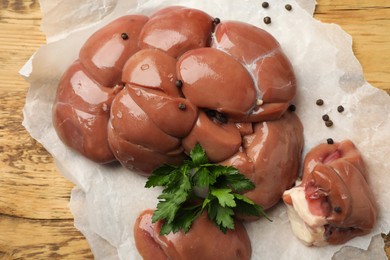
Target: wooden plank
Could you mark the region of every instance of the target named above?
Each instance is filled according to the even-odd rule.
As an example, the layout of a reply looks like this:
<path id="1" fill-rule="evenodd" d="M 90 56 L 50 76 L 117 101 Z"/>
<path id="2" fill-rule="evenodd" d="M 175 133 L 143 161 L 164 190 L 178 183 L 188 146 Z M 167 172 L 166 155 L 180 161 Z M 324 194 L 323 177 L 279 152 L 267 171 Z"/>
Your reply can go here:
<path id="1" fill-rule="evenodd" d="M 381 0 L 365 1 L 343 1 L 321 0 L 316 9 L 316 18 L 324 22 L 331 23 L 336 23 L 341 26 L 344 30 L 352 36 L 353 40 L 353 49 L 362 66 L 367 81 L 376 87 L 383 89 L 390 93 L 390 38 L 390 1 Z"/>
<path id="2" fill-rule="evenodd" d="M 0 214 L 0 259 L 92 259 L 93 257 L 90 251 L 87 243 L 81 233 L 77 231 L 73 225 L 73 219 L 65 220 L 35 220 L 11 217 Z"/>
<path id="3" fill-rule="evenodd" d="M 30 137 L 21 124 L 23 119 L 22 112 L 28 85 L 17 72 L 29 58 L 41 45 L 45 44 L 45 38 L 40 29 L 41 16 L 38 1 L 6 1 L 2 0 L 0 4 L 0 126 L 0 169 L 1 174 L 0 183 L 0 259 L 93 259 L 92 255 L 88 245 L 82 234 L 74 227 L 72 215 L 68 208 L 70 193 L 73 185 L 59 174 L 52 158 L 42 146 Z"/>
<path id="4" fill-rule="evenodd" d="M 33 1 L 29 0 L 25 1 L 15 1 L 2 0 L 0 3 L 1 8 L 0 11 L 0 62 L 1 69 L 0 70 L 0 88 L 2 91 L 7 90 L 16 90 L 27 91 L 27 84 L 18 73 L 19 70 L 29 58 L 41 45 L 45 44 L 45 38 L 42 32 L 40 31 L 41 15 L 38 1 Z"/>
<path id="5" fill-rule="evenodd" d="M 25 100 L 23 91 L 0 91 L 0 102 L 1 125 L 0 130 L 0 156 L 2 176 L 0 182 L 0 214 L 4 214 L 30 218 L 45 219 L 49 219 L 72 218 L 67 206 L 69 199 L 69 193 L 73 185 L 62 177 L 56 169 L 52 158 L 42 146 L 33 139 L 30 136 L 22 126 L 22 110 Z"/>

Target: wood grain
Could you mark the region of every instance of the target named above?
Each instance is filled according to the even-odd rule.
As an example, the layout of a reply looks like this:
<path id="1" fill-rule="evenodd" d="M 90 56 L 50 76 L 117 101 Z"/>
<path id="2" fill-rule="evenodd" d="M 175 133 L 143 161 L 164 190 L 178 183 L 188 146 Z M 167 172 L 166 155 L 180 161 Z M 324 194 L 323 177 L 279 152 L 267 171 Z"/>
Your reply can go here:
<path id="1" fill-rule="evenodd" d="M 6 240 L 0 239 L 0 259 L 83 259 L 92 258 L 92 255 L 83 237 L 73 226 L 73 219 L 66 220 L 64 219 L 42 220 L 35 220 L 2 215 L 0 218 L 0 230 L 2 231 L 1 238 L 6 238 Z"/>
<path id="2" fill-rule="evenodd" d="M 316 9 L 315 17 L 324 22 L 331 23 L 335 23 L 339 25 L 348 33 L 353 36 L 353 49 L 363 68 L 365 77 L 367 81 L 376 87 L 383 89 L 390 93 L 390 36 L 390 1 L 383 0 L 357 1 L 352 1 L 344 0 L 340 1 L 328 0 L 320 0 Z"/>
<path id="3" fill-rule="evenodd" d="M 31 138 L 21 124 L 23 119 L 22 110 L 29 85 L 18 75 L 18 71 L 34 52 L 45 43 L 45 37 L 40 31 L 41 16 L 38 1 L 28 0 L 1 0 L 0 5 L 0 175 L 0 259 L 91 259 L 92 255 L 84 238 L 74 227 L 72 216 L 68 209 L 69 195 L 73 185 L 62 177 L 57 170 L 52 158 L 41 145 Z M 374 85 L 390 93 L 390 12 L 390 1 L 386 0 L 355 1 L 343 0 L 335 1 L 329 0 L 319 0 L 315 17 L 324 22 L 335 22 L 352 35 L 354 42 L 353 48 L 364 69 L 367 80 Z M 390 256 L 390 237 L 384 236 L 388 256 Z"/>
<path id="4" fill-rule="evenodd" d="M 72 215 L 67 207 L 73 185 L 62 177 L 57 170 L 52 158 L 42 146 L 30 137 L 21 124 L 23 119 L 22 112 L 28 87 L 27 83 L 19 76 L 18 71 L 35 51 L 45 43 L 45 38 L 40 29 L 41 16 L 38 1 L 7 1 L 1 0 L 0 6 L 0 132 L 0 259 L 93 259 L 88 245 L 81 233 L 74 227 Z"/>

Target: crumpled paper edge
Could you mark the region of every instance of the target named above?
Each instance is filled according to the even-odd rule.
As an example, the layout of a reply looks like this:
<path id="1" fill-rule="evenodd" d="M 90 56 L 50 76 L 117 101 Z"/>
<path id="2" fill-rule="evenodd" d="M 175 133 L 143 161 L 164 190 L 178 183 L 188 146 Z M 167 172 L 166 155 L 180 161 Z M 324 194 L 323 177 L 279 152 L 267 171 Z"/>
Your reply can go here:
<path id="1" fill-rule="evenodd" d="M 77 180 L 75 180 L 72 178 L 68 176 L 66 177 L 72 180 L 70 181 L 72 181 L 77 184 Z M 83 190 L 87 191 L 88 189 L 88 187 L 83 187 Z M 24 124 L 26 127 L 27 128 L 28 123 L 23 122 L 25 123 Z M 367 87 L 369 88 L 369 86 L 370 88 L 369 83 Z M 22 73 L 24 73 L 23 70 Z M 61 166 L 60 168 L 62 168 Z M 80 186 L 82 186 L 81 184 Z"/>

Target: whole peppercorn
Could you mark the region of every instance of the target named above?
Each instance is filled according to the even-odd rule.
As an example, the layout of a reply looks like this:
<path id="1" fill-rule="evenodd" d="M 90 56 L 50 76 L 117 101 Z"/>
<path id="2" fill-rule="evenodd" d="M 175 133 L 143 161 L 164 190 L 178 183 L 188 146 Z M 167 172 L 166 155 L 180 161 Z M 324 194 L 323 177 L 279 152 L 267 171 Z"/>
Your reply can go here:
<path id="1" fill-rule="evenodd" d="M 177 88 L 180 88 L 178 89 L 182 88 L 183 84 L 181 80 L 177 80 L 175 84 Z"/>
<path id="2" fill-rule="evenodd" d="M 321 106 L 325 103 L 324 102 L 322 99 L 318 99 L 316 102 L 316 105 Z"/>
<path id="3" fill-rule="evenodd" d="M 329 120 L 325 122 L 325 124 L 328 128 L 329 127 L 333 126 L 333 121 L 331 120 Z"/>
<path id="4" fill-rule="evenodd" d="M 207 110 L 205 111 L 206 115 L 208 115 L 210 117 L 215 117 L 217 113 L 215 110 Z"/>
<path id="5" fill-rule="evenodd" d="M 342 208 L 338 206 L 337 205 L 334 209 L 335 212 L 339 214 L 342 212 Z"/>
<path id="6" fill-rule="evenodd" d="M 296 106 L 292 104 L 288 107 L 288 110 L 292 112 L 296 111 Z"/>
<path id="7" fill-rule="evenodd" d="M 271 18 L 268 16 L 266 16 L 266 18 L 265 16 L 263 20 L 265 24 L 270 24 L 271 22 Z"/>
<path id="8" fill-rule="evenodd" d="M 121 36 L 122 39 L 125 40 L 129 39 L 129 37 L 126 33 L 122 33 Z"/>
<path id="9" fill-rule="evenodd" d="M 216 25 L 220 23 L 221 22 L 219 18 L 214 18 L 213 20 L 213 24 Z"/>
<path id="10" fill-rule="evenodd" d="M 178 108 L 183 111 L 186 110 L 186 105 L 182 103 L 179 103 Z"/>
<path id="11" fill-rule="evenodd" d="M 332 138 L 328 138 L 327 141 L 328 144 L 334 144 L 334 142 Z"/>
<path id="12" fill-rule="evenodd" d="M 291 11 L 292 10 L 292 6 L 290 4 L 286 4 L 285 7 L 286 10 Z"/>
<path id="13" fill-rule="evenodd" d="M 220 123 L 225 124 L 228 122 L 228 119 L 226 115 L 221 113 L 217 113 L 215 118 L 220 122 Z"/>
<path id="14" fill-rule="evenodd" d="M 337 111 L 341 113 L 344 111 L 344 107 L 341 105 L 337 107 Z"/>
<path id="15" fill-rule="evenodd" d="M 330 117 L 326 114 L 322 116 L 323 121 L 326 121 L 324 122 L 329 121 L 330 118 L 328 118 Z"/>
<path id="16" fill-rule="evenodd" d="M 263 8 L 268 8 L 269 7 L 269 3 L 267 2 L 263 2 L 262 5 Z"/>

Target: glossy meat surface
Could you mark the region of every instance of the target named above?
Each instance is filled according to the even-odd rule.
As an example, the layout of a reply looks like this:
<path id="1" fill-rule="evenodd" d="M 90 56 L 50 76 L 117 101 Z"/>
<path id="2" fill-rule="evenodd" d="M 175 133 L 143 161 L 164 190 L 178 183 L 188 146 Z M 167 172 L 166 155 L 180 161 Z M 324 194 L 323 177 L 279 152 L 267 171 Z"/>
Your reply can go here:
<path id="1" fill-rule="evenodd" d="M 229 21 L 218 22 L 202 11 L 184 7 L 173 6 L 161 10 L 150 16 L 132 15 L 120 17 L 94 33 L 81 48 L 78 58 L 64 74 L 59 84 L 56 98 L 53 107 L 53 122 L 58 135 L 65 144 L 96 162 L 105 163 L 117 160 L 125 167 L 146 176 L 163 164 L 181 164 L 197 142 L 201 144 L 211 162 L 235 166 L 256 184 L 256 189 L 245 193 L 250 199 L 268 209 L 279 201 L 284 190 L 290 188 L 297 177 L 303 143 L 303 129 L 298 117 L 294 114 L 286 111 L 296 92 L 296 82 L 292 66 L 276 40 L 266 31 L 241 22 Z M 199 218 L 187 234 L 177 233 L 162 237 L 158 235 L 161 223 L 151 224 L 151 211 L 146 211 L 139 218 L 135 227 L 135 238 L 139 252 L 146 259 L 250 259 L 251 246 L 244 226 L 237 220 L 235 230 L 224 234 L 204 215 Z"/>
<path id="2" fill-rule="evenodd" d="M 302 184 L 298 187 L 293 189 L 301 188 L 304 190 L 306 202 L 311 215 L 322 217 L 325 221 L 322 239 L 326 242 L 332 244 L 341 244 L 355 237 L 369 233 L 376 223 L 377 209 L 374 196 L 367 182 L 368 174 L 359 151 L 351 141 L 346 140 L 342 142 L 333 144 L 321 144 L 312 149 L 305 158 Z M 288 192 L 284 195 L 284 200 L 295 208 L 292 195 Z M 315 222 L 312 226 L 318 225 Z"/>
<path id="3" fill-rule="evenodd" d="M 79 55 L 81 63 L 93 77 L 97 81 L 105 87 L 111 87 L 122 82 L 121 81 L 122 69 L 127 59 L 140 49 L 138 45 L 140 31 L 148 20 L 147 16 L 135 15 L 128 15 L 117 19 L 93 34 L 86 42 L 81 49 Z"/>
<path id="4" fill-rule="evenodd" d="M 252 25 L 241 22 L 233 21 L 227 21 L 220 24 L 216 27 L 215 36 L 213 40 L 212 47 L 219 49 L 227 53 L 244 65 L 253 76 L 257 92 L 257 98 L 262 100 L 263 106 L 255 108 L 255 112 L 250 115 L 246 121 L 254 122 L 278 119 L 285 113 L 289 103 L 294 97 L 296 93 L 296 80 L 292 66 L 288 59 L 283 52 L 279 44 L 274 37 L 265 31 Z"/>
<path id="5" fill-rule="evenodd" d="M 126 86 L 116 97 L 111 110 L 110 122 L 108 129 L 108 138 L 111 149 L 117 158 L 125 167 L 147 173 L 151 172 L 152 170 L 165 163 L 176 164 L 180 163 L 184 158 L 182 154 L 183 150 L 180 145 L 181 143 L 180 139 L 170 135 L 164 132 L 159 125 L 155 124 L 150 115 L 154 113 L 159 113 L 161 117 L 165 114 L 163 109 L 156 109 L 168 105 L 173 101 L 171 99 L 157 94 L 156 102 L 143 102 L 143 98 L 137 103 L 132 96 L 138 97 L 135 92 L 138 91 Z M 196 118 L 196 109 L 192 114 L 193 122 L 186 128 L 191 129 L 193 123 Z M 184 111 L 179 110 L 176 105 L 177 113 L 192 113 L 188 110 Z M 145 111 L 145 105 L 153 113 L 147 114 Z M 162 118 L 157 116 L 158 120 Z M 147 94 L 143 94 L 147 98 Z"/>
<path id="6" fill-rule="evenodd" d="M 65 72 L 62 78 L 57 93 L 55 102 L 53 106 L 53 124 L 59 137 L 65 144 L 83 154 L 90 159 L 101 163 L 105 163 L 116 160 L 109 147 L 107 133 L 107 129 L 112 101 L 120 88 L 107 88 L 92 79 L 87 71 L 82 66 L 78 60 Z"/>
<path id="7" fill-rule="evenodd" d="M 276 121 L 271 121 L 254 124 L 254 132 L 243 137 L 243 145 L 236 154 L 221 164 L 234 166 L 255 183 L 256 188 L 244 194 L 256 203 L 267 209 L 275 205 L 280 199 L 285 190 L 291 188 L 297 178 L 301 159 L 301 154 L 303 147 L 303 127 L 298 117 L 293 113 L 286 113 L 282 118 Z"/>
<path id="8" fill-rule="evenodd" d="M 123 165 L 144 175 L 149 175 L 153 169 L 164 163 L 179 164 L 197 143 L 201 144 L 212 162 L 216 163 L 227 160 L 244 149 L 249 135 L 257 136 L 261 131 L 256 125 L 268 120 L 276 120 L 282 117 L 295 93 L 295 78 L 291 65 L 275 39 L 263 30 L 241 22 L 228 21 L 217 24 L 212 17 L 202 11 L 178 6 L 172 6 L 158 11 L 150 16 L 130 15 L 118 18 L 93 34 L 80 50 L 79 61 L 74 64 L 87 78 L 78 89 L 86 96 L 99 96 L 103 90 L 110 93 L 100 104 L 105 113 L 91 112 L 96 120 L 89 115 L 79 113 L 95 109 L 95 105 L 83 98 L 75 99 L 71 97 L 74 93 L 68 78 L 81 77 L 75 69 L 70 69 L 60 83 L 59 89 L 67 89 L 67 96 L 60 90 L 55 103 L 53 117 L 58 134 L 66 144 L 95 161 L 104 162 L 116 159 Z M 80 148 L 81 140 L 86 140 L 90 143 Z M 277 137 L 271 137 L 262 141 L 266 143 Z M 285 136 L 283 128 L 278 130 L 279 134 Z M 86 119 L 91 130 L 86 132 Z M 299 143 L 295 142 L 296 150 L 300 151 Z M 92 155 L 101 149 L 101 155 Z"/>
<path id="9" fill-rule="evenodd" d="M 145 210 L 138 218 L 134 227 L 134 234 L 137 248 L 144 260 L 166 259 L 175 260 L 179 260 L 183 259 L 190 260 L 248 260 L 251 256 L 251 248 L 250 241 L 244 226 L 239 221 L 235 221 L 235 230 L 228 230 L 226 234 L 220 231 L 215 224 L 208 219 L 207 214 L 204 214 L 196 220 L 190 230 L 186 234 L 181 231 L 176 233 L 163 236 L 159 235 L 162 222 L 152 223 L 151 219 L 153 212 L 152 210 Z"/>
<path id="10" fill-rule="evenodd" d="M 194 49 L 208 46 L 211 38 L 212 26 L 212 18 L 207 14 L 199 10 L 177 6 L 173 6 L 161 10 L 152 15 L 148 23 L 144 27 L 140 35 L 140 48 L 156 48 L 165 51 L 171 56 L 175 58 L 179 57 L 187 51 Z"/>
<path id="11" fill-rule="evenodd" d="M 182 90 L 185 97 L 198 107 L 212 109 L 230 115 L 245 116 L 255 106 L 256 100 L 256 90 L 251 76 L 242 64 L 237 61 L 229 55 L 216 49 L 210 48 L 194 49 L 186 53 L 180 58 L 177 65 L 178 77 L 182 80 L 183 84 Z"/>

